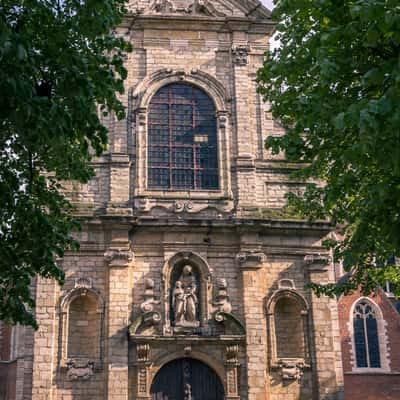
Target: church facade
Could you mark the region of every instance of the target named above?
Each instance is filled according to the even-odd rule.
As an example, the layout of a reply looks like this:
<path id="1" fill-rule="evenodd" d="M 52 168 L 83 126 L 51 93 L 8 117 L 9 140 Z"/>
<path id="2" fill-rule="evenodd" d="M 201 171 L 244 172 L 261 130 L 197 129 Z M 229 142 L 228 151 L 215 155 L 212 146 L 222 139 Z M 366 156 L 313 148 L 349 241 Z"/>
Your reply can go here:
<path id="1" fill-rule="evenodd" d="M 201 400 L 337 400 L 343 396 L 343 376 L 337 301 L 316 297 L 305 285 L 311 282 L 333 282 L 335 277 L 331 261 L 321 243 L 331 230 L 326 223 L 309 224 L 283 211 L 286 191 L 302 191 L 302 185 L 291 178 L 290 173 L 296 166 L 286 163 L 283 157 L 270 154 L 263 145 L 266 136 L 281 134 L 281 129 L 274 121 L 256 90 L 256 72 L 262 65 L 273 29 L 269 11 L 256 0 L 130 0 L 128 14 L 115 33 L 132 42 L 134 50 L 125 60 L 128 73 L 124 102 L 127 108 L 127 119 L 119 122 L 110 117 L 103 122 L 109 127 L 109 152 L 93 162 L 97 176 L 87 185 L 68 184 L 67 190 L 84 227 L 78 236 L 82 248 L 59 261 L 66 274 L 66 283 L 62 288 L 52 281 L 39 279 L 34 283 L 39 331 L 17 328 L 14 339 L 19 356 L 8 371 L 17 383 L 13 390 L 13 399 L 52 400 Z M 3 338 L 9 334 L 3 326 Z"/>

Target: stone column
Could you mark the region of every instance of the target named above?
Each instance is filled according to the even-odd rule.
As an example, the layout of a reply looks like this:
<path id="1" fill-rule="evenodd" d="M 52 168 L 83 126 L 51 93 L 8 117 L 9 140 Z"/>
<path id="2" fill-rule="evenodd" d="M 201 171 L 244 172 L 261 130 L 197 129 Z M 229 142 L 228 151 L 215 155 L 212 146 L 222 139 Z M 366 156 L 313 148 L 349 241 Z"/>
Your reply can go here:
<path id="1" fill-rule="evenodd" d="M 261 277 L 262 271 L 261 267 L 265 259 L 265 254 L 257 250 L 251 251 L 246 249 L 241 251 L 237 256 L 238 265 L 241 271 L 243 288 L 243 310 L 245 322 L 246 332 L 247 370 L 248 400 L 266 400 L 267 387 L 266 370 L 267 366 L 266 353 L 266 324 L 264 311 L 263 296 L 260 294 L 263 293 L 262 281 Z"/>
<path id="2" fill-rule="evenodd" d="M 343 374 L 341 366 L 341 356 L 340 349 L 335 345 L 335 341 L 339 339 L 338 325 L 334 322 L 338 320 L 337 301 L 324 296 L 318 298 L 312 291 L 311 296 L 311 310 L 313 339 L 311 345 L 314 345 L 311 351 L 312 366 L 314 373 L 315 383 L 314 396 L 320 400 L 338 400 L 343 398 Z M 310 282 L 320 284 L 333 283 L 334 279 L 330 257 L 326 255 L 309 255 L 305 257 L 305 262 L 308 272 Z"/>
<path id="3" fill-rule="evenodd" d="M 128 266 L 133 260 L 133 253 L 129 250 L 128 233 L 128 228 L 121 226 L 119 227 L 114 227 L 111 233 L 112 237 L 110 248 L 105 252 L 105 260 L 108 266 L 109 285 L 108 312 L 107 358 L 108 372 L 108 398 L 115 400 L 128 400 L 128 339 L 127 330 L 129 314 L 129 275 Z"/>

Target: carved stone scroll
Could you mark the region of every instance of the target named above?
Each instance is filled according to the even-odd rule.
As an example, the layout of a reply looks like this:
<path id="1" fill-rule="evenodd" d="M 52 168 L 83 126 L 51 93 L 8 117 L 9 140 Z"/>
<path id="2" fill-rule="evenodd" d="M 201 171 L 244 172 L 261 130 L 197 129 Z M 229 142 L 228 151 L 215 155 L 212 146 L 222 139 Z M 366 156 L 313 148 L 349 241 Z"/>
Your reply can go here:
<path id="1" fill-rule="evenodd" d="M 143 314 L 149 313 L 154 311 L 154 306 L 160 304 L 160 301 L 155 300 L 154 288 L 155 286 L 154 281 L 151 279 L 146 279 L 145 286 L 144 300 L 141 304 L 140 308 Z"/>

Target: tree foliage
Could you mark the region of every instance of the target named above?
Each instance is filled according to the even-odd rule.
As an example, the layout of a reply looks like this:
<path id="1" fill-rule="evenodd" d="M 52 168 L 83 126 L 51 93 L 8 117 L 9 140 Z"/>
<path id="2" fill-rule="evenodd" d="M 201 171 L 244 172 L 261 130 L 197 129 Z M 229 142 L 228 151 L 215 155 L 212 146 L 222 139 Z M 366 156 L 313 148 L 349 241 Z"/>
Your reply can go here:
<path id="1" fill-rule="evenodd" d="M 386 263 L 393 256 L 400 257 L 400 4 L 398 0 L 279 0 L 272 16 L 277 22 L 277 33 L 281 46 L 269 54 L 258 76 L 260 93 L 271 103 L 273 116 L 280 121 L 287 130 L 283 137 L 268 137 L 266 144 L 275 153 L 284 151 L 288 160 L 301 163 L 300 176 L 311 181 L 324 181 L 324 185 L 308 184 L 304 197 L 289 196 L 289 202 L 311 219 L 329 219 L 342 230 L 343 240 L 330 241 L 325 244 L 333 249 L 336 261 L 342 261 L 346 271 L 351 272 L 351 277 L 343 284 L 314 287 L 317 292 L 331 295 L 352 291 L 360 285 L 367 294 L 387 280 L 391 281 L 396 294 L 400 296 L 400 273 L 396 265 Z"/>
<path id="2" fill-rule="evenodd" d="M 30 291 L 30 284 L 33 277 L 55 278 L 59 283 L 63 282 L 63 273 L 57 266 L 55 258 L 62 257 L 66 250 L 78 248 L 70 232 L 79 229 L 79 224 L 71 215 L 71 206 L 63 196 L 60 184 L 64 180 L 88 181 L 93 173 L 90 164 L 93 155 L 100 155 L 107 146 L 107 131 L 101 122 L 102 115 L 113 113 L 119 118 L 123 117 L 124 109 L 118 97 L 124 90 L 123 84 L 126 74 L 123 64 L 123 53 L 131 48 L 123 39 L 112 34 L 112 30 L 120 21 L 125 12 L 123 0 L 18 0 L 1 0 L 0 5 L 0 321 L 36 325 L 33 312 L 34 300 Z"/>

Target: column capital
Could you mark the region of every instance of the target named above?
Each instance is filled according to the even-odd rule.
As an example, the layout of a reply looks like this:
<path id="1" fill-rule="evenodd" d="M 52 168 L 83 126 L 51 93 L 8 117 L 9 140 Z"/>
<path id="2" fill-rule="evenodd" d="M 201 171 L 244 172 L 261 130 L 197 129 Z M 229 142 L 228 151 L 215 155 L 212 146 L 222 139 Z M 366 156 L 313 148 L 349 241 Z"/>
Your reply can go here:
<path id="1" fill-rule="evenodd" d="M 261 268 L 263 263 L 266 261 L 266 256 L 263 252 L 256 250 L 251 251 L 247 250 L 248 251 L 242 251 L 238 253 L 236 257 L 236 261 L 240 269 L 245 270 L 257 270 Z"/>
<path id="2" fill-rule="evenodd" d="M 104 254 L 105 261 L 107 262 L 110 267 L 125 267 L 127 266 L 134 261 L 134 253 L 129 249 L 112 248 L 107 250 Z"/>

